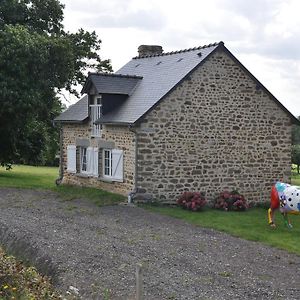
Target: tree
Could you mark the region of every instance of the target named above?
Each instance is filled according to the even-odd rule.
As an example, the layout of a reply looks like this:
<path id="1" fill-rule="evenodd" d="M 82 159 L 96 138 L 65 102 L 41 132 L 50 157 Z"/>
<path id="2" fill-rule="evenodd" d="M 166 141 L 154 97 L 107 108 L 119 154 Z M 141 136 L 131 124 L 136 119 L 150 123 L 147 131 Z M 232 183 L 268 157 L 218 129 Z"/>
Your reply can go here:
<path id="1" fill-rule="evenodd" d="M 300 126 L 298 125 L 293 125 L 292 130 L 292 144 L 295 145 L 300 144 Z M 298 120 L 300 120 L 300 116 L 299 115 Z"/>
<path id="2" fill-rule="evenodd" d="M 46 143 L 54 136 L 52 119 L 61 112 L 61 103 L 56 95 L 64 88 L 72 93 L 76 93 L 74 86 L 83 83 L 85 79 L 84 72 L 90 68 L 110 72 L 111 66 L 108 60 L 101 60 L 98 53 L 101 43 L 95 32 L 87 32 L 80 28 L 76 34 L 63 31 L 63 5 L 57 0 L 1 0 L 0 5 L 0 139 L 0 165 L 20 161 L 41 161 L 40 156 L 45 152 L 47 147 Z"/>
<path id="3" fill-rule="evenodd" d="M 292 163 L 296 165 L 297 165 L 297 172 L 299 175 L 300 171 L 300 145 L 293 145 L 292 148 Z"/>

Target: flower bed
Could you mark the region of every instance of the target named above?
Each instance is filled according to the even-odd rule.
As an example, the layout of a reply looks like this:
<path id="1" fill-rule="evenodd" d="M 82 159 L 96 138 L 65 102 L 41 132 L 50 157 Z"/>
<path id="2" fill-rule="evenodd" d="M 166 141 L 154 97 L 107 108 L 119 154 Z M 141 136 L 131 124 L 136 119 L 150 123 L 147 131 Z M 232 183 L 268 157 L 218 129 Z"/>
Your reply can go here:
<path id="1" fill-rule="evenodd" d="M 214 206 L 214 208 L 223 210 L 228 211 L 228 210 L 239 211 L 243 211 L 247 209 L 249 207 L 244 196 L 239 193 L 238 191 L 234 191 L 228 192 L 229 191 L 225 191 L 221 193 L 220 194 L 216 200 Z"/>
<path id="2" fill-rule="evenodd" d="M 177 204 L 183 208 L 186 209 L 194 211 L 198 211 L 202 209 L 205 206 L 206 202 L 204 195 L 198 192 L 184 192 L 177 201 Z"/>

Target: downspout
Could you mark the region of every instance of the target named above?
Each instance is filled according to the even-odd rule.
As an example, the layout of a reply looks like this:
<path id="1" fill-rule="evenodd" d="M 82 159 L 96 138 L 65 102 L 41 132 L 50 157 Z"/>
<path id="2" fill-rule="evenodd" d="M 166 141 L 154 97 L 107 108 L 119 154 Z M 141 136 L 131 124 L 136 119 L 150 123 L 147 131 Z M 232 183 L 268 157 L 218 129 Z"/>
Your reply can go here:
<path id="1" fill-rule="evenodd" d="M 133 125 L 129 125 L 128 128 L 129 130 L 135 134 L 135 153 L 134 158 L 135 164 L 134 173 L 134 187 L 132 191 L 128 193 L 128 203 L 132 203 L 133 202 L 133 198 L 136 193 L 137 193 L 137 186 L 138 170 L 137 161 L 138 143 L 138 134 L 135 128 L 133 128 Z"/>
<path id="2" fill-rule="evenodd" d="M 59 170 L 59 176 L 55 181 L 56 185 L 60 185 L 62 183 L 63 175 L 63 157 L 63 127 L 61 123 L 60 128 L 60 152 L 59 165 L 60 163 Z"/>

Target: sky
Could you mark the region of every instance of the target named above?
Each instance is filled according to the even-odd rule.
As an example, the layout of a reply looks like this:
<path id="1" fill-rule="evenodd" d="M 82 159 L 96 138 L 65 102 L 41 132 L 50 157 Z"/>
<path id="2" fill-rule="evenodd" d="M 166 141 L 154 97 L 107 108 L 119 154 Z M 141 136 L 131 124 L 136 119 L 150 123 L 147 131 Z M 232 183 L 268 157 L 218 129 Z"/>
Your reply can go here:
<path id="1" fill-rule="evenodd" d="M 216 42 L 223 41 L 225 45 L 246 68 L 295 116 L 300 116 L 300 4 L 299 0 L 187 0 L 181 1 L 171 0 L 59 0 L 65 5 L 64 14 L 64 23 L 66 31 L 75 32 L 80 28 L 90 31 L 95 31 L 102 41 L 100 55 L 102 59 L 110 59 L 115 72 L 136 55 L 138 46 L 143 44 L 154 45 L 161 45 L 166 52 L 201 46 Z M 69 98 L 70 104 L 74 103 L 75 99 Z"/>

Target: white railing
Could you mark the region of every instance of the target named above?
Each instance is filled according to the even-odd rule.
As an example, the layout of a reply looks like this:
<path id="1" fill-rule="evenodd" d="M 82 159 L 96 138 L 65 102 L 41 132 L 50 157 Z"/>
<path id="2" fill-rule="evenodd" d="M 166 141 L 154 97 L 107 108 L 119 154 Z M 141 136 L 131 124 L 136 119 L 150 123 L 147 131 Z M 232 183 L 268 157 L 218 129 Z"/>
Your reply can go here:
<path id="1" fill-rule="evenodd" d="M 101 136 L 101 124 L 95 124 L 93 123 L 101 117 L 101 105 L 90 105 L 91 119 L 91 128 L 92 126 L 91 136 L 97 136 L 97 137 Z"/>

